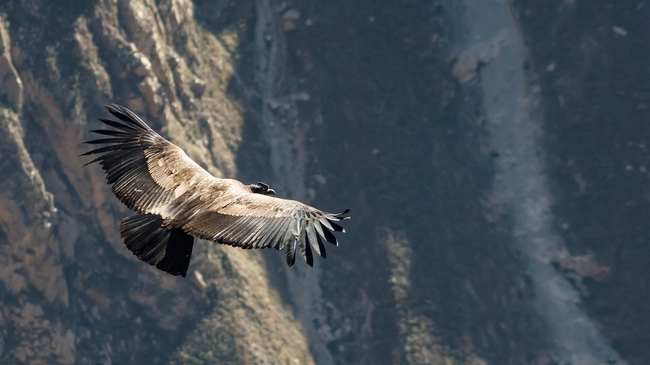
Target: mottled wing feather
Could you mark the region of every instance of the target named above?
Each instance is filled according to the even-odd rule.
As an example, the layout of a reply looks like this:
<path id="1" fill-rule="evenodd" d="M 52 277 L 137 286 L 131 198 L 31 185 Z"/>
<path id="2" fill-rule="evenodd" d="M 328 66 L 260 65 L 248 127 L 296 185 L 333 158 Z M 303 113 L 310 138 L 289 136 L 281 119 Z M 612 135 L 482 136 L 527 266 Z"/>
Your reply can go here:
<path id="1" fill-rule="evenodd" d="M 309 243 L 315 252 L 320 256 L 324 257 L 324 255 L 325 249 L 321 250 L 321 248 L 318 243 L 318 241 L 316 237 L 315 229 L 312 224 L 308 224 L 307 226 L 306 224 L 305 230 Z"/>
<path id="2" fill-rule="evenodd" d="M 176 190 L 176 196 L 180 196 L 194 184 L 202 180 L 214 180 L 213 176 L 197 164 L 186 155 L 182 149 L 168 142 L 161 144 L 154 145 L 143 151 L 146 157 L 149 172 L 154 181 L 167 190 Z"/>

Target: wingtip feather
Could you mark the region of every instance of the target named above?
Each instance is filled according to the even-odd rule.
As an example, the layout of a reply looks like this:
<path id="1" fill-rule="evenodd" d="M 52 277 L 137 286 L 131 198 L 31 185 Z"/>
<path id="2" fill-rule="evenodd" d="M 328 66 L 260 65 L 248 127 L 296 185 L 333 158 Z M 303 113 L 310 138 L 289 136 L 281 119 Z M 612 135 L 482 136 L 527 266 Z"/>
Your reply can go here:
<path id="1" fill-rule="evenodd" d="M 296 245 L 295 241 L 287 244 L 286 249 L 286 262 L 288 266 L 289 267 L 293 266 L 295 262 L 295 251 Z"/>

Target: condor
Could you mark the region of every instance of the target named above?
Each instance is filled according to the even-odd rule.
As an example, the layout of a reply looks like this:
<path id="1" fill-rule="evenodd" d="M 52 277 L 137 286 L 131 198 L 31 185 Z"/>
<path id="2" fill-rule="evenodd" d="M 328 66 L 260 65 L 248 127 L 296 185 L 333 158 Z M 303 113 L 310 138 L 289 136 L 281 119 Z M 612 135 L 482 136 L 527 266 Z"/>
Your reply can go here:
<path id="1" fill-rule="evenodd" d="M 100 155 L 88 164 L 98 162 L 104 170 L 112 191 L 121 202 L 138 214 L 124 218 L 120 226 L 120 234 L 127 248 L 140 259 L 170 274 L 185 276 L 191 259 L 194 237 L 245 249 L 273 248 L 285 251 L 288 266 L 294 265 L 297 249 L 309 267 L 313 265 L 312 249 L 321 257 L 326 258 L 325 241 L 338 246 L 338 242 L 332 231 L 345 232 L 338 222 L 347 218 L 348 209 L 338 214 L 327 213 L 297 201 L 277 198 L 273 189 L 263 183 L 246 185 L 236 180 L 215 178 L 186 155 L 183 150 L 159 135 L 129 109 L 113 104 L 104 107 L 119 120 L 99 119 L 113 129 L 92 130 L 91 132 L 110 137 L 87 141 L 88 144 L 107 144 L 81 155 Z"/>

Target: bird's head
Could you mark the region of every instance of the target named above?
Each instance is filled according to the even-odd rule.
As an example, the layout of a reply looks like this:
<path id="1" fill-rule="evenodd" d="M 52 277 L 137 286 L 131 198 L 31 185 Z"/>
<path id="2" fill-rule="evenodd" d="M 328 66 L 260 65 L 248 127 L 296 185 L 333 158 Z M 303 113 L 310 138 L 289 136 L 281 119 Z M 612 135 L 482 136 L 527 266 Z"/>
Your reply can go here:
<path id="1" fill-rule="evenodd" d="M 261 182 L 260 182 L 256 184 L 251 184 L 247 186 L 251 189 L 251 192 L 259 194 L 275 196 L 275 192 L 273 189 L 272 190 L 268 184 Z"/>

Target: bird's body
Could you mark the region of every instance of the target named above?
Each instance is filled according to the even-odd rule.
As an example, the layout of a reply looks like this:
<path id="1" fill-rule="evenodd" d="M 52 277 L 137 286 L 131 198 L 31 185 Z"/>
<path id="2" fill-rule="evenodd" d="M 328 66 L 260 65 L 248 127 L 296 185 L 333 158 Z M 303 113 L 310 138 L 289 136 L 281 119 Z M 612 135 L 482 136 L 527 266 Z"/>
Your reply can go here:
<path id="1" fill-rule="evenodd" d="M 90 163 L 99 162 L 116 197 L 130 209 L 138 213 L 123 220 L 119 229 L 126 245 L 138 258 L 174 275 L 185 276 L 190 262 L 194 237 L 200 238 L 246 249 L 265 248 L 286 249 L 286 259 L 289 266 L 294 265 L 296 249 L 300 251 L 307 264 L 313 265 L 312 249 L 325 258 L 324 241 L 339 245 L 331 231 L 345 232 L 336 222 L 348 218 L 342 215 L 324 212 L 297 201 L 274 197 L 275 192 L 263 183 L 246 185 L 237 180 L 216 178 L 190 159 L 181 149 L 165 139 L 150 128 L 138 117 L 126 108 L 113 104 L 105 108 L 120 121 L 104 119 L 99 120 L 115 129 L 90 131 L 110 137 L 86 142 L 92 144 L 109 144 L 83 154 L 102 154 Z"/>

